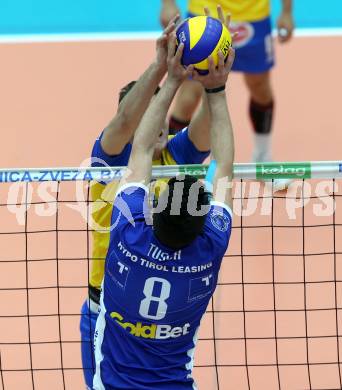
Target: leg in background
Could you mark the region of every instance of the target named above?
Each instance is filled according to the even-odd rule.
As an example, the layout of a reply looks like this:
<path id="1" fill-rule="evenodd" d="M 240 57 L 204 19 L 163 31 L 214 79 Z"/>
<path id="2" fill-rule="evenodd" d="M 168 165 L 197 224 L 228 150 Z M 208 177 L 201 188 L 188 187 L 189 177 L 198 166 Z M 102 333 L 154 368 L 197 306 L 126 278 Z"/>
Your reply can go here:
<path id="1" fill-rule="evenodd" d="M 91 312 L 86 300 L 82 307 L 81 312 L 80 326 L 81 338 L 81 349 L 82 363 L 85 382 L 88 390 L 93 390 L 93 378 L 95 371 L 94 346 L 94 336 L 97 318 L 99 314 Z"/>
<path id="2" fill-rule="evenodd" d="M 270 71 L 267 72 L 258 74 L 245 74 L 245 80 L 251 96 L 249 111 L 254 130 L 255 140 L 253 155 L 253 162 L 272 162 L 271 143 L 272 128 L 274 108 L 274 101 L 270 78 Z M 284 190 L 290 185 L 291 181 L 290 179 L 275 179 L 273 181 L 272 188 L 274 192 Z"/>
<path id="3" fill-rule="evenodd" d="M 246 84 L 250 93 L 250 101 L 249 112 L 254 131 L 255 141 L 253 155 L 253 161 L 263 162 L 267 161 L 271 161 L 272 157 L 271 152 L 271 137 L 273 117 L 274 107 L 274 101 L 270 77 L 270 71 L 256 74 L 248 73 L 244 74 Z"/>

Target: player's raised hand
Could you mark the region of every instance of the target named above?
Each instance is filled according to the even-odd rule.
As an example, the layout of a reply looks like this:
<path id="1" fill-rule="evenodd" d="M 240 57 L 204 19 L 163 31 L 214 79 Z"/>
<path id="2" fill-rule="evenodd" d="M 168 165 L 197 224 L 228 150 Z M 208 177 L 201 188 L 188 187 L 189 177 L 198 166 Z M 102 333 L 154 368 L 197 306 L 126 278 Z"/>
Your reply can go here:
<path id="1" fill-rule="evenodd" d="M 162 0 L 162 6 L 160 14 L 160 21 L 162 26 L 164 27 L 168 26 L 169 23 L 175 16 L 180 14 L 180 11 L 175 2 L 175 0 Z"/>
<path id="2" fill-rule="evenodd" d="M 231 14 L 229 13 L 225 15 L 224 14 L 221 6 L 219 5 L 217 5 L 217 12 L 218 18 L 221 22 L 224 26 L 225 25 L 228 30 L 230 29 L 231 18 Z M 210 11 L 208 7 L 204 7 L 204 12 L 206 16 L 212 16 Z M 232 42 L 234 42 L 234 39 L 237 37 L 238 33 L 236 32 L 232 34 Z"/>
<path id="3" fill-rule="evenodd" d="M 194 80 L 201 82 L 204 88 L 213 89 L 221 87 L 225 85 L 226 83 L 235 58 L 235 50 L 232 48 L 230 48 L 228 56 L 226 62 L 223 54 L 221 51 L 218 54 L 219 59 L 217 68 L 215 66 L 214 61 L 211 55 L 208 59 L 209 65 L 209 70 L 208 74 L 204 75 L 200 75 L 195 71 L 192 76 Z"/>
<path id="4" fill-rule="evenodd" d="M 168 42 L 171 35 L 175 29 L 178 19 L 179 21 L 179 16 L 177 13 L 177 15 L 173 17 L 164 30 L 161 36 L 157 39 L 156 44 L 156 61 L 157 65 L 161 67 L 163 71 L 165 71 L 166 73 L 167 67 L 168 45 Z"/>
<path id="5" fill-rule="evenodd" d="M 169 39 L 168 46 L 168 55 L 167 59 L 168 69 L 168 78 L 173 81 L 180 83 L 186 78 L 194 74 L 194 69 L 193 65 L 189 65 L 188 67 L 184 67 L 181 63 L 181 59 L 184 48 L 184 44 L 182 42 L 177 48 L 176 37 L 175 33 L 172 33 Z"/>

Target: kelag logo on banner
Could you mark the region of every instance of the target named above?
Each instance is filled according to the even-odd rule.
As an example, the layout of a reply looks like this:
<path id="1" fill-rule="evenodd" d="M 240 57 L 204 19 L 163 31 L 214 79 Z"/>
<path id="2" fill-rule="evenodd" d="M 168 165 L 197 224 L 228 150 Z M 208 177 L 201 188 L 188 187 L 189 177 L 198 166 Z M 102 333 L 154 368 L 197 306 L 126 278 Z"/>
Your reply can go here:
<path id="1" fill-rule="evenodd" d="M 311 163 L 307 162 L 301 163 L 256 163 L 256 179 L 270 179 L 293 178 L 306 179 L 311 178 Z"/>

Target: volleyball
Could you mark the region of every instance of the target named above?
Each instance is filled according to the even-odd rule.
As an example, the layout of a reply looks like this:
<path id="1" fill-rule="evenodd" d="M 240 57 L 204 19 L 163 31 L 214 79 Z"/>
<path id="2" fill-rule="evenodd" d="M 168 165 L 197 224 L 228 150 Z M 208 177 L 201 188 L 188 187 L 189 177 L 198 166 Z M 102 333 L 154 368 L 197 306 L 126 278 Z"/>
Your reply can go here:
<path id="1" fill-rule="evenodd" d="M 212 54 L 215 66 L 218 66 L 218 53 L 221 49 L 225 59 L 227 58 L 232 41 L 230 32 L 224 24 L 218 19 L 208 16 L 196 16 L 187 19 L 180 24 L 176 30 L 177 44 L 184 43 L 184 48 L 181 63 L 185 66 L 192 64 L 199 73 L 204 74 L 208 73 L 208 57 Z"/>

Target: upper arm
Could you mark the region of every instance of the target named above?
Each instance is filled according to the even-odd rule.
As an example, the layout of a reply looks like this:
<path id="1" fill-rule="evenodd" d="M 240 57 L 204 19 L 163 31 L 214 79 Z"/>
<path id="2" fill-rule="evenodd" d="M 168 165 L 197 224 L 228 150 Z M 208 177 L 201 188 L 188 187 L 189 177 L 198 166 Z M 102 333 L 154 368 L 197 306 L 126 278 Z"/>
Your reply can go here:
<path id="1" fill-rule="evenodd" d="M 151 177 L 153 150 L 148 151 L 136 143 L 132 147 L 132 149 L 128 164 L 128 168 L 125 175 L 122 179 L 122 183 L 142 183 L 146 185 L 151 181 Z"/>
<path id="2" fill-rule="evenodd" d="M 213 200 L 224 204 L 231 208 L 232 208 L 233 204 L 232 193 L 232 174 L 227 174 L 227 170 L 222 168 L 218 165 L 215 173 L 213 185 Z"/>
<path id="3" fill-rule="evenodd" d="M 188 129 L 184 129 L 184 130 L 178 133 L 168 142 L 167 147 L 168 150 L 177 164 L 198 164 L 203 162 L 209 155 L 210 151 L 202 151 L 198 150 L 190 138 L 189 135 Z"/>
<path id="4" fill-rule="evenodd" d="M 208 171 L 205 179 L 207 186 L 213 193 L 213 200 L 227 205 L 232 210 L 232 172 L 231 168 L 227 168 L 217 164 L 215 160 L 211 160 Z"/>
<path id="5" fill-rule="evenodd" d="M 129 125 L 127 121 L 122 113 L 118 112 L 116 115 L 105 129 L 102 136 L 101 141 L 101 145 L 104 151 L 109 155 L 115 155 L 120 154 L 125 146 L 130 140 L 133 134 L 134 130 Z"/>
<path id="6" fill-rule="evenodd" d="M 120 153 L 115 155 L 111 155 L 106 153 L 102 146 L 102 141 L 104 133 L 102 133 L 99 138 L 97 138 L 95 142 L 92 150 L 91 159 L 91 164 L 93 167 L 100 166 L 106 166 L 104 165 L 113 166 L 127 166 L 132 147 L 130 143 L 125 144 Z"/>

